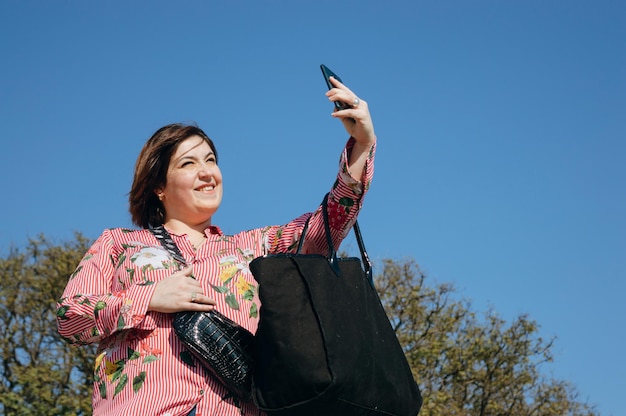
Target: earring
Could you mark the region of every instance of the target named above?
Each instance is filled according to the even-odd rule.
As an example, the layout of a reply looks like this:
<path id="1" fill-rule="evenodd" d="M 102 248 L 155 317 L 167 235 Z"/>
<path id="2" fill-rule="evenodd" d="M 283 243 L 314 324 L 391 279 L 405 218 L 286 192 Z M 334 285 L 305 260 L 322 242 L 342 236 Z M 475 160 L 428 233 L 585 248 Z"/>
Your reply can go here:
<path id="1" fill-rule="evenodd" d="M 159 193 L 158 196 L 159 200 L 161 200 L 162 202 L 164 195 L 163 193 Z"/>

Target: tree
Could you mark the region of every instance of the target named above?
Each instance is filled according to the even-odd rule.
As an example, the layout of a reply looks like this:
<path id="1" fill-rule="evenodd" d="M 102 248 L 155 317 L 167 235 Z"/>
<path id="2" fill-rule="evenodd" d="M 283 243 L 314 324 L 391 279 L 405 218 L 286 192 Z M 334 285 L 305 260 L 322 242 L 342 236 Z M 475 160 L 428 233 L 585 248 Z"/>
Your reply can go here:
<path id="1" fill-rule="evenodd" d="M 7 257 L 0 259 L 0 326 L 6 331 L 0 349 L 0 413 L 7 415 L 34 416 L 51 415 L 91 415 L 91 393 L 93 360 L 96 347 L 75 348 L 63 341 L 57 332 L 56 317 L 56 299 L 60 297 L 68 278 L 88 248 L 90 242 L 78 233 L 74 242 L 55 246 L 43 236 L 31 240 L 24 252 L 11 247 Z"/>
<path id="2" fill-rule="evenodd" d="M 545 340 L 538 336 L 538 325 L 526 315 L 519 316 L 508 325 L 493 311 L 487 311 L 483 321 L 478 319 L 469 302 L 451 299 L 455 289 L 447 283 L 428 288 L 425 275 L 413 260 L 397 261 L 384 259 L 381 273 L 376 276 L 377 287 L 386 310 L 424 395 L 424 403 L 420 416 L 462 415 L 467 416 L 597 416 L 592 407 L 578 401 L 576 389 L 567 382 L 547 378 L 541 374 L 542 364 L 553 361 L 551 351 L 554 339 Z"/>
<path id="3" fill-rule="evenodd" d="M 542 374 L 542 364 L 552 361 L 553 339 L 545 340 L 538 336 L 538 324 L 524 314 L 508 324 L 493 311 L 487 311 L 481 320 L 468 300 L 456 300 L 454 288 L 448 284 L 427 286 L 427 279 L 414 260 L 387 260 L 383 261 L 375 278 L 381 298 L 424 396 L 421 416 L 598 416 L 592 407 L 578 400 L 575 388 L 565 381 L 550 379 Z M 26 416 L 91 415 L 91 400 L 95 346 L 72 347 L 57 334 L 56 301 L 61 295 L 69 277 L 90 245 L 90 241 L 77 233 L 75 241 L 56 245 L 43 236 L 31 240 L 24 251 L 11 248 L 6 258 L 0 258 L 0 324 L 6 331 L 0 345 L 0 414 Z"/>

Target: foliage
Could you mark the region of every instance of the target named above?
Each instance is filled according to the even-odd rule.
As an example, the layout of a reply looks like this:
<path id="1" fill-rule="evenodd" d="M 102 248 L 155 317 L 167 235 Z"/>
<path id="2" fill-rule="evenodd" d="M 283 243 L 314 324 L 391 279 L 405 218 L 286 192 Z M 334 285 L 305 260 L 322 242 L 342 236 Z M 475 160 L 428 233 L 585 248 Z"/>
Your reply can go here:
<path id="1" fill-rule="evenodd" d="M 91 390 L 94 347 L 80 348 L 72 347 L 61 339 L 57 332 L 56 318 L 56 300 L 61 294 L 70 275 L 88 248 L 89 241 L 77 233 L 75 241 L 62 245 L 54 245 L 43 236 L 31 240 L 23 252 L 11 247 L 8 256 L 0 259 L 0 325 L 5 333 L 0 346 L 0 413 L 6 415 L 34 416 L 83 415 L 91 414 Z"/>
<path id="2" fill-rule="evenodd" d="M 381 298 L 422 391 L 425 400 L 420 416 L 597 416 L 592 407 L 577 400 L 576 389 L 567 382 L 547 378 L 541 372 L 543 364 L 552 361 L 553 339 L 545 340 L 538 335 L 538 325 L 526 315 L 520 316 L 508 324 L 493 311 L 487 311 L 480 320 L 468 301 L 454 299 L 454 288 L 447 284 L 427 286 L 426 277 L 413 260 L 387 260 L 382 261 L 381 270 L 375 278 Z M 89 247 L 90 242 L 78 233 L 74 241 L 59 245 L 53 244 L 43 236 L 31 240 L 25 250 L 10 249 L 8 255 L 0 260 L 0 323 L 6 332 L 0 344 L 0 414 L 26 416 L 91 415 L 92 372 L 96 346 L 72 347 L 58 336 L 56 322 L 56 300 L 61 294 L 69 276 Z"/>
<path id="3" fill-rule="evenodd" d="M 592 406 L 577 401 L 577 391 L 567 382 L 546 378 L 541 372 L 542 364 L 552 361 L 553 339 L 545 340 L 538 335 L 538 324 L 525 315 L 519 316 L 509 325 L 493 311 L 488 311 L 482 321 L 478 319 L 469 302 L 452 299 L 454 288 L 447 283 L 433 287 L 426 286 L 426 277 L 414 261 L 383 260 L 382 273 L 375 278 L 381 298 L 424 396 L 424 403 L 420 416 L 557 416 L 597 416 Z"/>

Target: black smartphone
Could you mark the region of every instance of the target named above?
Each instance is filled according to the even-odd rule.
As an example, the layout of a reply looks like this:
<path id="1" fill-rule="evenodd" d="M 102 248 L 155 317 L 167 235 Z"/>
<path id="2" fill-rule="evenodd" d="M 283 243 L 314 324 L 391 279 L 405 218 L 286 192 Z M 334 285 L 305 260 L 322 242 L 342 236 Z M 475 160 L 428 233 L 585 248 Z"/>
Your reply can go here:
<path id="1" fill-rule="evenodd" d="M 337 80 L 343 83 L 342 79 L 325 65 L 321 63 L 320 67 L 329 90 L 334 88 L 329 79 L 331 76 Z M 338 101 L 334 102 L 336 109 L 341 110 L 351 108 L 348 104 L 341 102 Z"/>

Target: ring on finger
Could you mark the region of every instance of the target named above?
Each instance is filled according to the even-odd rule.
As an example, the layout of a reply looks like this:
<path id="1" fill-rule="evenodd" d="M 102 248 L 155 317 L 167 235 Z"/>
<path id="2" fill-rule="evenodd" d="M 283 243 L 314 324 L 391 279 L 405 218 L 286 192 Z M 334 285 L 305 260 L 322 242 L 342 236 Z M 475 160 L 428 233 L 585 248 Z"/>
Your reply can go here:
<path id="1" fill-rule="evenodd" d="M 358 107 L 360 103 L 360 99 L 356 97 L 355 98 L 352 104 L 352 108 L 354 108 Z"/>
<path id="2" fill-rule="evenodd" d="M 196 302 L 197 297 L 197 293 L 195 292 L 191 292 L 191 302 L 194 303 Z"/>

